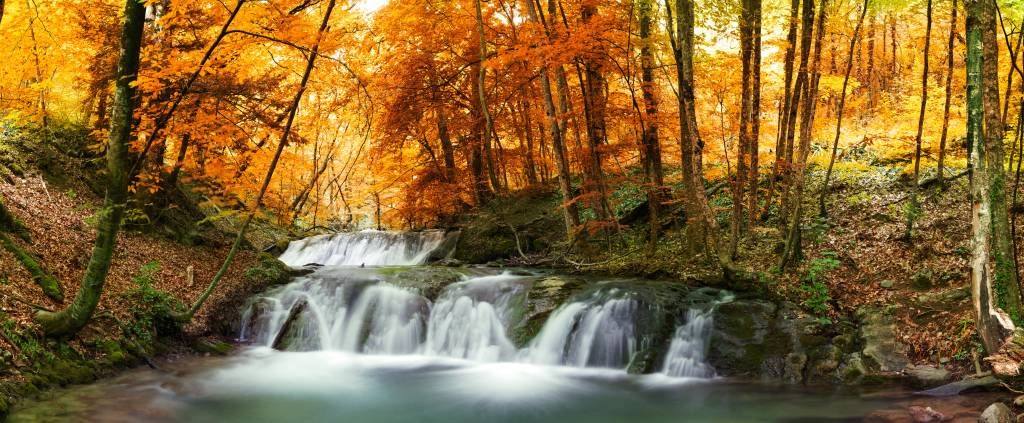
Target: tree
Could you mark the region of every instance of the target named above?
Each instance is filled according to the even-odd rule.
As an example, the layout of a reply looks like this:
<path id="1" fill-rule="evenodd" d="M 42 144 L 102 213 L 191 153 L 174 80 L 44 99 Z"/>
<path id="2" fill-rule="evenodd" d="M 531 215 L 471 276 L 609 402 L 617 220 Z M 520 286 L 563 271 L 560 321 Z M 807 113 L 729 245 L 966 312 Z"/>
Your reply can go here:
<path id="1" fill-rule="evenodd" d="M 655 252 L 659 233 L 659 215 L 661 192 L 664 182 L 662 166 L 660 142 L 658 132 L 658 99 L 655 91 L 653 45 L 652 35 L 654 6 L 654 0 L 638 0 L 637 6 L 639 19 L 640 53 L 642 80 L 642 88 L 646 117 L 642 123 L 643 164 L 646 181 L 648 185 L 647 192 L 649 235 L 649 253 Z"/>
<path id="2" fill-rule="evenodd" d="M 827 215 L 826 204 L 826 199 L 829 189 L 829 185 L 837 154 L 838 148 L 838 144 L 841 133 L 845 106 L 846 96 L 849 80 L 853 65 L 853 53 L 859 37 L 869 5 L 870 0 L 865 0 L 862 7 L 861 13 L 851 38 L 849 52 L 843 82 L 836 114 L 836 129 L 832 145 L 829 163 L 825 176 L 821 193 L 820 192 L 818 201 L 819 209 L 819 215 L 823 217 Z M 869 55 L 873 54 L 869 50 Z M 869 75 L 871 67 L 869 66 Z"/>
<path id="3" fill-rule="evenodd" d="M 780 104 L 778 130 L 775 148 L 775 160 L 773 164 L 772 175 L 765 198 L 765 206 L 762 214 L 766 215 L 769 207 L 772 203 L 772 198 L 780 178 L 787 174 L 792 160 L 791 153 L 792 149 L 787 147 L 787 141 L 793 128 L 796 104 L 798 96 L 793 89 L 793 76 L 797 43 L 798 25 L 800 13 L 800 0 L 792 0 L 790 11 L 786 49 L 784 61 L 784 88 Z"/>
<path id="4" fill-rule="evenodd" d="M 994 353 L 999 350 L 1020 319 L 1021 308 L 1020 289 L 1014 273 L 1006 196 L 1002 146 L 1003 128 L 999 111 L 998 70 L 998 48 L 996 44 L 994 3 L 987 0 L 966 0 L 967 43 L 968 117 L 968 142 L 970 146 L 972 226 L 971 283 L 977 329 L 987 352 Z"/>
<path id="5" fill-rule="evenodd" d="M 954 51 L 957 32 L 957 15 L 958 9 L 957 0 L 953 0 L 951 8 L 951 18 L 949 35 L 947 45 L 947 67 L 945 83 L 945 99 L 942 128 L 940 139 L 937 166 L 937 179 L 940 186 L 944 186 L 944 171 L 946 151 L 946 143 L 948 135 L 949 123 L 952 99 L 952 81 L 954 66 Z"/>
<path id="6" fill-rule="evenodd" d="M 700 159 L 703 149 L 696 115 L 693 67 L 694 8 L 691 0 L 676 0 L 677 17 L 674 21 L 670 4 L 666 1 L 666 20 L 675 62 L 679 96 L 679 109 L 682 174 L 684 185 L 684 206 L 687 218 L 686 232 L 691 251 L 703 250 L 709 258 L 717 255 L 718 263 L 727 277 L 736 272 L 730 253 L 727 248 L 719 248 L 718 236 L 715 223 L 704 190 L 704 178 Z"/>
<path id="7" fill-rule="evenodd" d="M 288 117 L 272 160 L 269 166 L 258 194 L 250 211 L 243 222 L 229 251 L 221 266 L 208 286 L 184 314 L 177 316 L 179 321 L 187 322 L 194 316 L 217 287 L 229 269 L 241 246 L 248 228 L 262 204 L 282 154 L 289 141 L 289 136 L 311 75 L 318 57 L 321 43 L 329 28 L 330 18 L 336 4 L 336 0 L 329 0 L 313 46 L 307 55 L 306 65 L 297 90 L 288 111 Z"/>
<path id="8" fill-rule="evenodd" d="M 74 335 L 90 320 L 100 299 L 117 242 L 117 237 L 126 207 L 128 187 L 128 146 L 132 132 L 133 114 L 135 109 L 136 91 L 134 84 L 138 76 L 140 57 L 145 19 L 145 7 L 139 0 L 126 0 L 123 13 L 124 22 L 122 31 L 115 93 L 106 153 L 107 169 L 107 190 L 102 208 L 96 213 L 99 218 L 96 237 L 83 282 L 72 303 L 66 308 L 58 312 L 39 311 L 36 315 L 36 320 L 48 336 Z"/>
<path id="9" fill-rule="evenodd" d="M 930 43 L 932 23 L 932 0 L 927 0 L 925 44 L 924 44 L 920 110 L 918 118 L 918 125 L 915 140 L 914 171 L 910 197 L 906 213 L 906 228 L 903 236 L 906 241 L 911 241 L 914 222 L 920 212 L 920 207 L 918 197 L 920 174 L 920 164 L 922 137 L 925 120 L 928 96 L 929 59 Z"/>
<path id="10" fill-rule="evenodd" d="M 803 101 L 800 107 L 800 137 L 799 154 L 792 173 L 792 184 L 787 185 L 790 194 L 787 225 L 784 232 L 784 247 L 778 267 L 782 271 L 790 264 L 799 261 L 802 257 L 801 226 L 803 193 L 805 186 L 807 159 L 810 152 L 811 132 L 813 124 L 817 99 L 818 73 L 826 12 L 825 8 L 826 0 L 822 0 L 819 8 L 817 30 L 814 24 L 814 0 L 804 0 L 801 63 L 800 72 L 797 83 L 798 91 L 802 90 L 801 97 Z M 814 38 L 814 60 L 808 65 L 812 32 L 817 34 Z"/>

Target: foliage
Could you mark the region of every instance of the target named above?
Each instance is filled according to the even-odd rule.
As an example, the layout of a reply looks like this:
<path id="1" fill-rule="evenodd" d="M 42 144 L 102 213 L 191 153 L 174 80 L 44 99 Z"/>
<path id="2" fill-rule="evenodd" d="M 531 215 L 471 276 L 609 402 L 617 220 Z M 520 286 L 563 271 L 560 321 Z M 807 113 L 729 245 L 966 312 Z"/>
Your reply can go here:
<path id="1" fill-rule="evenodd" d="M 167 292 L 154 288 L 152 285 L 160 270 L 160 262 L 152 261 L 143 265 L 132 279 L 136 286 L 125 294 L 133 303 L 133 319 L 126 331 L 133 337 L 147 342 L 158 336 L 166 336 L 176 334 L 180 328 L 174 316 L 182 312 L 185 306 L 181 301 Z"/>
<path id="2" fill-rule="evenodd" d="M 822 280 L 825 274 L 840 267 L 840 263 L 835 252 L 827 251 L 822 253 L 824 257 L 815 258 L 809 262 L 806 273 L 799 288 L 804 296 L 802 303 L 806 308 L 816 316 L 816 322 L 822 325 L 831 325 L 832 321 L 828 314 L 832 298 L 827 285 Z"/>

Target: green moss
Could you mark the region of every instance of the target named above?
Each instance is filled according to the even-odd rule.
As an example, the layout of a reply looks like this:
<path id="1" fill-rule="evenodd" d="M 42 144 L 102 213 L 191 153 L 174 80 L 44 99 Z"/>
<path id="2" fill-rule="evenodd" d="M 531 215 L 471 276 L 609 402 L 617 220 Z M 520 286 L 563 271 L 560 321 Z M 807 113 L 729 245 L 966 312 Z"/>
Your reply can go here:
<path id="1" fill-rule="evenodd" d="M 291 269 L 281 261 L 266 253 L 261 253 L 255 265 L 246 270 L 245 275 L 248 280 L 263 285 L 277 285 L 286 283 L 290 280 L 291 274 Z"/>

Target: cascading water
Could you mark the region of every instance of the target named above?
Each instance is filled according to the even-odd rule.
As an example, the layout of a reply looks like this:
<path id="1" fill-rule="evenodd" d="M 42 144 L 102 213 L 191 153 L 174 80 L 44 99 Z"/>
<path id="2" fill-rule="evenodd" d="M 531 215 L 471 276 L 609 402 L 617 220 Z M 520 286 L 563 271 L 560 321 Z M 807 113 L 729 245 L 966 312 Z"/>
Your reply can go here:
<path id="1" fill-rule="evenodd" d="M 451 248 L 446 242 L 447 236 L 445 232 L 436 230 L 416 232 L 395 232 L 367 230 L 358 232 L 347 232 L 316 236 L 291 242 L 286 250 L 278 259 L 291 267 L 300 267 L 309 264 L 317 264 L 327 266 L 344 266 L 413 265 L 424 264 L 430 257 L 445 256 Z"/>
<path id="2" fill-rule="evenodd" d="M 630 293 L 621 294 L 617 289 L 606 291 L 596 291 L 584 299 L 563 305 L 554 312 L 524 355 L 526 361 L 539 364 L 554 365 L 567 365 L 577 367 L 594 367 L 625 368 L 638 348 L 641 334 L 636 324 L 642 303 Z"/>
<path id="3" fill-rule="evenodd" d="M 427 338 L 424 350 L 426 354 L 470 359 L 478 361 L 492 361 L 507 360 L 514 356 L 515 348 L 507 335 L 507 329 L 514 320 L 522 317 L 514 315 L 525 296 L 526 287 L 522 277 L 503 274 L 472 279 L 448 286 L 439 298 L 430 315 Z"/>
<path id="4" fill-rule="evenodd" d="M 715 373 L 714 368 L 705 361 L 710 342 L 711 333 L 713 325 L 713 310 L 688 309 L 686 316 L 686 322 L 677 327 L 664 361 L 662 373 L 675 377 L 708 378 L 714 377 Z"/>
<path id="5" fill-rule="evenodd" d="M 447 286 L 434 304 L 412 289 L 397 286 L 382 281 L 384 275 L 369 269 L 352 269 L 348 272 L 359 276 L 339 279 L 335 277 L 324 278 L 321 272 L 310 275 L 256 300 L 244 311 L 241 338 L 255 344 L 291 350 L 336 350 L 377 354 L 420 354 L 486 361 L 508 360 L 515 355 L 515 347 L 506 335 L 508 325 L 518 317 L 515 308 L 521 305 L 526 293 L 525 277 L 505 274 L 472 278 Z"/>
<path id="6" fill-rule="evenodd" d="M 243 314 L 241 339 L 251 343 L 290 351 L 335 350 L 367 354 L 399 355 L 412 354 L 463 359 L 481 362 L 517 361 L 542 365 L 620 369 L 633 368 L 634 361 L 641 363 L 665 323 L 664 312 L 649 295 L 634 291 L 629 282 L 599 283 L 553 310 L 534 339 L 520 350 L 510 339 L 509 332 L 525 323 L 530 289 L 538 277 L 508 273 L 472 276 L 443 287 L 434 301 L 428 300 L 425 285 L 395 276 L 395 270 L 386 268 L 352 268 L 353 264 L 382 265 L 407 265 L 421 263 L 444 243 L 444 234 L 438 231 L 409 234 L 370 231 L 319 237 L 293 242 L 282 258 L 288 265 L 301 266 L 311 262 L 326 264 L 324 268 L 255 299 Z M 714 369 L 705 362 L 712 325 L 713 306 L 690 309 L 683 324 L 677 327 L 664 360 L 662 373 L 671 376 L 701 378 L 714 377 Z"/>

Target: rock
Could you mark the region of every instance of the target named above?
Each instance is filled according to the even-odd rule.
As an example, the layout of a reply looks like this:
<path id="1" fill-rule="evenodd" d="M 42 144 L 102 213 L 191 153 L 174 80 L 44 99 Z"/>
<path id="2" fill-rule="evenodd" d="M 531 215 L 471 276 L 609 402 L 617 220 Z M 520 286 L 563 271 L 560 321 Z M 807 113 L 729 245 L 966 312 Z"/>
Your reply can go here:
<path id="1" fill-rule="evenodd" d="M 894 318 L 888 313 L 876 307 L 863 307 L 857 310 L 856 315 L 860 323 L 860 337 L 863 341 L 862 355 L 865 359 L 871 361 L 865 363 L 885 373 L 889 373 L 902 371 L 909 363 L 904 346 L 897 339 L 895 331 L 896 325 Z"/>
<path id="2" fill-rule="evenodd" d="M 195 340 L 193 347 L 196 351 L 213 355 L 226 355 L 234 348 L 231 344 L 217 339 L 209 338 L 200 338 Z"/>
<path id="3" fill-rule="evenodd" d="M 911 281 L 911 287 L 919 291 L 925 291 L 931 289 L 933 285 L 932 282 L 932 276 L 930 271 L 920 271 L 914 275 Z"/>
<path id="4" fill-rule="evenodd" d="M 869 373 L 869 370 L 865 364 L 860 353 L 853 353 L 845 356 L 839 370 L 839 377 L 844 381 L 850 383 L 857 382 L 865 375 Z"/>
<path id="5" fill-rule="evenodd" d="M 1014 399 L 1013 403 L 1015 407 L 1024 407 L 1024 395 L 1020 395 L 1022 396 L 1018 396 Z"/>
<path id="6" fill-rule="evenodd" d="M 983 411 L 979 419 L 979 423 L 1013 423 L 1017 421 L 1011 409 L 1003 403 L 993 403 Z"/>
<path id="7" fill-rule="evenodd" d="M 925 423 L 940 422 L 946 419 L 944 414 L 929 407 L 911 406 L 907 410 L 916 423 Z"/>
<path id="8" fill-rule="evenodd" d="M 803 373 L 808 361 L 807 355 L 802 353 L 791 353 L 786 355 L 783 378 L 785 382 L 795 384 L 801 383 L 804 379 L 804 375 Z"/>
<path id="9" fill-rule="evenodd" d="M 879 283 L 879 284 L 882 288 L 889 289 L 893 289 L 894 285 L 894 281 L 890 280 L 884 280 Z"/>
<path id="10" fill-rule="evenodd" d="M 909 365 L 906 370 L 906 374 L 910 377 L 914 386 L 918 388 L 927 388 L 941 385 L 949 381 L 950 377 L 950 372 L 946 369 L 933 366 L 925 365 L 918 366 L 914 365 Z"/>
<path id="11" fill-rule="evenodd" d="M 962 380 L 954 382 L 924 391 L 918 392 L 917 394 L 929 396 L 952 396 L 974 388 L 995 386 L 999 384 L 999 380 L 993 376 L 989 375 L 980 377 L 968 377 Z"/>

